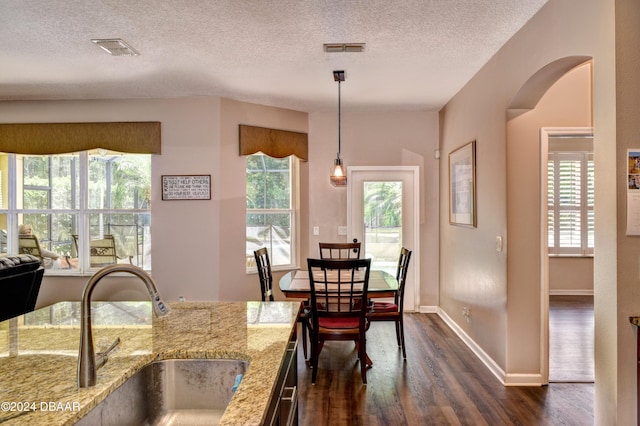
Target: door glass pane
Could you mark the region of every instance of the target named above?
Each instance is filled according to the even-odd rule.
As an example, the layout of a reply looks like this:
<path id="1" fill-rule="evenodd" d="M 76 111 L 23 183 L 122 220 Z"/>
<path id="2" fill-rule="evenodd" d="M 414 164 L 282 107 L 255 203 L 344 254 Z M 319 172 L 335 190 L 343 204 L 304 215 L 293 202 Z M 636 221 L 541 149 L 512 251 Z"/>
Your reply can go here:
<path id="1" fill-rule="evenodd" d="M 365 181 L 363 193 L 364 231 L 363 249 L 361 257 L 372 258 L 372 269 L 383 270 L 395 275 L 399 253 L 403 244 L 402 221 L 402 181 Z"/>

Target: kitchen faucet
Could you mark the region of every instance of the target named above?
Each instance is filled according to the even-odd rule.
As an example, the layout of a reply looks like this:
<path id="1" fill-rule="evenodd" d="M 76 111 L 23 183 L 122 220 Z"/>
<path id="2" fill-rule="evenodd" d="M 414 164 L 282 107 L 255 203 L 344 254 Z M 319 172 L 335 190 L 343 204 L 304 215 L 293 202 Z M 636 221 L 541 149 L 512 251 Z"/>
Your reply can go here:
<path id="1" fill-rule="evenodd" d="M 105 267 L 101 269 L 92 276 L 87 283 L 83 291 L 81 309 L 81 331 L 78 361 L 78 370 L 77 379 L 78 387 L 83 388 L 94 386 L 96 383 L 96 371 L 106 363 L 109 352 L 115 348 L 119 342 L 119 337 L 105 352 L 95 355 L 92 333 L 91 314 L 91 295 L 98 282 L 104 277 L 113 273 L 124 272 L 133 274 L 142 280 L 146 287 L 152 302 L 153 309 L 156 316 L 162 316 L 166 315 L 170 312 L 170 308 L 162 300 L 159 294 L 155 283 L 151 276 L 142 269 L 134 265 L 122 264 L 113 264 Z"/>

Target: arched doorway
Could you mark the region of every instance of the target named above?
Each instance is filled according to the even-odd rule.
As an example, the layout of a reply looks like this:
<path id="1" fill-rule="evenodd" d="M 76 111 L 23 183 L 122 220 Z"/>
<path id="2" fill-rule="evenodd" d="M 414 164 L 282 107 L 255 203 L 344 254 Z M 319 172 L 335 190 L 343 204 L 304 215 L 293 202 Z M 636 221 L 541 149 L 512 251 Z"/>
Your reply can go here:
<path id="1" fill-rule="evenodd" d="M 528 310 L 532 317 L 540 317 L 538 333 L 528 338 L 540 338 L 539 368 L 532 364 L 531 369 L 539 369 L 541 383 L 548 383 L 549 365 L 549 296 L 547 242 L 547 218 L 542 208 L 542 178 L 547 162 L 540 150 L 540 129 L 544 127 L 592 127 L 591 67 L 590 58 L 582 55 L 558 59 L 544 67 L 530 77 L 513 99 L 507 114 L 507 203 L 508 207 L 507 232 L 511 240 L 507 268 L 509 286 L 518 286 L 518 291 L 526 291 L 531 301 Z"/>

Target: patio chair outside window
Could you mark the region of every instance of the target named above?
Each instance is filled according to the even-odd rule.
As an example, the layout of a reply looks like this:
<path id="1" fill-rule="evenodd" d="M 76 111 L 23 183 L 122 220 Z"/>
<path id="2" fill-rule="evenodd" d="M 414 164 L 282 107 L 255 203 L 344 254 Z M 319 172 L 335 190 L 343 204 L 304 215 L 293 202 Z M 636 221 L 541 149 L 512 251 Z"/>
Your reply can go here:
<path id="1" fill-rule="evenodd" d="M 44 268 L 45 265 L 45 261 L 42 255 L 40 245 L 38 240 L 35 235 L 19 235 L 19 254 L 26 254 L 34 256 L 40 259 L 41 263 Z"/>
<path id="2" fill-rule="evenodd" d="M 118 263 L 118 260 L 128 259 L 130 264 L 132 264 L 132 256 L 118 256 L 117 254 L 115 242 L 113 235 L 105 234 L 102 239 L 96 239 L 90 240 L 90 267 L 101 267 L 113 264 Z M 78 252 L 78 235 L 74 234 L 73 237 L 76 252 Z"/>

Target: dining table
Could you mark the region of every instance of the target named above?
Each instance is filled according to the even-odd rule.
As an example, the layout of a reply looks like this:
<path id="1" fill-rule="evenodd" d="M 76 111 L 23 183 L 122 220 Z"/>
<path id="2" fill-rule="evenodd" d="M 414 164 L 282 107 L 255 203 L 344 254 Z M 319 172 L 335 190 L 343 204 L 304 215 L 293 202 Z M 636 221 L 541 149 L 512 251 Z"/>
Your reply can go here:
<path id="1" fill-rule="evenodd" d="M 279 288 L 287 298 L 304 299 L 308 299 L 311 297 L 308 270 L 296 270 L 286 273 L 279 281 Z M 398 289 L 398 283 L 395 276 L 387 272 L 380 270 L 371 270 L 369 274 L 368 298 L 383 298 L 394 297 Z"/>

